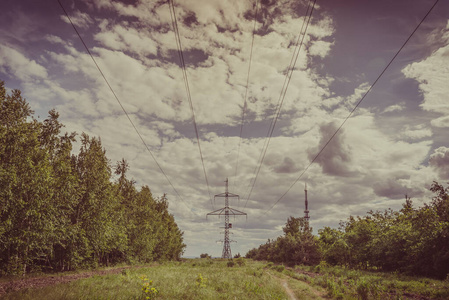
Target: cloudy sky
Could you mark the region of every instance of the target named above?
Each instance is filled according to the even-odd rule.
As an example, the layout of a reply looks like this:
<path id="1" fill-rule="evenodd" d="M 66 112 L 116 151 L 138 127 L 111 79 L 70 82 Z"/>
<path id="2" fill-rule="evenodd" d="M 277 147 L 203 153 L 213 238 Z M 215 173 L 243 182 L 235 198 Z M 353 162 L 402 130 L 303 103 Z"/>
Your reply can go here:
<path id="1" fill-rule="evenodd" d="M 350 215 L 363 215 L 370 210 L 399 209 L 407 193 L 418 207 L 430 199 L 428 189 L 433 180 L 443 183 L 449 182 L 449 1 L 439 2 L 347 122 L 310 167 L 306 168 L 364 95 L 435 2 L 431 0 L 317 0 L 285 97 L 282 89 L 307 10 L 307 1 L 259 0 L 256 24 L 254 20 L 256 0 L 195 0 L 175 1 L 175 10 L 204 165 L 203 169 L 167 1 L 137 0 L 60 0 L 112 88 L 147 145 L 181 197 L 175 192 L 138 136 L 65 15 L 58 1 L 5 0 L 0 11 L 0 78 L 9 90 L 16 88 L 21 90 L 42 121 L 52 107 L 58 111 L 67 131 L 85 132 L 92 136 L 100 136 L 112 164 L 124 157 L 131 166 L 130 175 L 140 185 L 148 185 L 157 197 L 167 192 L 171 212 L 185 234 L 186 256 L 198 256 L 202 252 L 221 257 L 223 218 L 206 217 L 206 213 L 224 206 L 222 197 L 213 202 L 213 195 L 225 192 L 224 181 L 229 177 L 229 191 L 240 195 L 240 201 L 233 199 L 229 204 L 249 215 L 233 219 L 232 252 L 244 254 L 250 249 L 280 235 L 288 216 L 304 216 L 304 185 L 307 181 L 311 222 L 315 233 L 325 226 L 335 227 Z M 280 99 L 284 100 L 261 166 L 260 159 Z M 249 77 L 248 73 L 254 25 L 255 31 Z M 244 129 L 240 139 L 242 112 L 245 106 Z"/>

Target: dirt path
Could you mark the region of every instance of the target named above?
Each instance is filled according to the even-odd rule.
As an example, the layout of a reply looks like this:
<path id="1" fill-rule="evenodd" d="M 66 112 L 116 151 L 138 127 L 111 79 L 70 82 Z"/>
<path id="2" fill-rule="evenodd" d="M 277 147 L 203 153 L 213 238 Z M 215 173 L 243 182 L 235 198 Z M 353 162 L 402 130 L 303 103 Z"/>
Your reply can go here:
<path id="1" fill-rule="evenodd" d="M 116 274 L 120 273 L 124 269 L 136 268 L 140 268 L 142 266 L 137 266 L 133 267 L 124 267 L 116 268 L 105 270 L 93 271 L 89 271 L 76 274 L 69 274 L 65 275 L 63 274 L 52 276 L 35 277 L 31 278 L 15 279 L 8 281 L 0 281 L 0 297 L 10 292 L 28 288 L 38 288 L 61 283 L 66 283 L 77 280 L 91 277 L 95 275 L 101 275 Z"/>
<path id="2" fill-rule="evenodd" d="M 297 300 L 297 299 L 294 294 L 294 292 L 290 289 L 286 280 L 283 280 L 282 283 L 283 286 L 289 296 L 290 300 Z"/>
<path id="3" fill-rule="evenodd" d="M 269 272 L 266 273 L 275 280 L 279 280 L 282 285 L 284 289 L 287 293 L 289 297 L 290 300 L 297 300 L 297 299 L 294 294 L 294 293 L 289 287 L 286 279 L 282 279 L 277 276 L 274 275 Z"/>
<path id="4" fill-rule="evenodd" d="M 318 291 L 306 282 L 300 280 L 302 287 L 296 286 L 292 286 L 294 287 L 289 286 L 288 281 L 289 279 L 296 280 L 284 274 L 276 274 L 278 273 L 272 274 L 271 272 L 267 272 L 272 278 L 279 281 L 288 295 L 290 300 L 311 299 L 327 299 L 323 293 Z M 299 299 L 296 297 L 295 292 L 299 293 Z M 316 276 L 318 274 L 311 273 L 312 276 Z"/>

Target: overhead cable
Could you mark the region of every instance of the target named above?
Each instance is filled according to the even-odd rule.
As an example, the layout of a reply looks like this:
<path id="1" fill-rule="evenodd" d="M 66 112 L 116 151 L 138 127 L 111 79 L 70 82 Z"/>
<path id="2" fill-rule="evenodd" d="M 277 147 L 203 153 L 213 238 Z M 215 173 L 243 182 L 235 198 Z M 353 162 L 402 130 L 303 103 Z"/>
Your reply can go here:
<path id="1" fill-rule="evenodd" d="M 212 207 L 214 207 L 211 196 L 209 184 L 204 162 L 197 125 L 194 110 L 193 104 L 190 91 L 190 88 L 187 75 L 185 62 L 182 47 L 178 26 L 176 16 L 173 0 L 168 0 L 170 12 L 173 28 L 175 34 L 175 38 L 178 50 L 178 54 L 180 61 L 186 93 L 192 115 L 192 120 L 197 140 L 197 143 L 200 156 L 204 175 L 207 186 L 209 196 Z"/>
<path id="2" fill-rule="evenodd" d="M 125 109 L 122 104 L 106 77 L 96 61 L 81 35 L 72 21 L 69 15 L 62 4 L 60 0 L 58 2 L 65 14 L 76 33 L 81 41 L 84 47 L 94 63 L 111 92 L 129 121 L 145 147 L 150 154 L 152 158 L 163 175 L 181 201 L 189 208 L 188 206 L 177 190 L 174 186 L 169 178 L 153 154 L 149 147 L 144 140 L 134 123 Z M 198 216 L 195 212 L 191 210 L 194 214 Z"/>
<path id="3" fill-rule="evenodd" d="M 307 8 L 306 15 L 296 42 L 296 45 L 289 66 L 288 66 L 282 89 L 276 107 L 276 112 L 273 118 L 271 123 L 261 152 L 259 158 L 259 164 L 256 166 L 254 179 L 252 181 L 251 188 L 246 200 L 244 207 L 246 207 L 247 203 L 250 198 L 259 174 L 261 168 L 269 145 L 273 134 L 276 123 L 279 117 L 280 113 L 288 88 L 301 48 L 303 44 L 304 39 L 306 35 L 307 29 L 310 23 L 316 0 L 313 0 L 313 5 L 311 0 L 310 0 Z"/>
<path id="4" fill-rule="evenodd" d="M 415 28 L 408 37 L 396 53 L 376 79 L 362 97 L 357 103 L 348 115 L 333 134 L 325 144 L 319 151 L 308 165 L 282 196 L 275 202 L 271 208 L 266 211 L 266 213 L 272 210 L 285 196 L 301 178 L 320 155 L 341 129 L 366 97 L 386 71 L 412 37 L 424 21 L 434 8 L 439 1 L 440 0 L 436 0 L 435 2 L 426 14 Z"/>
<path id="5" fill-rule="evenodd" d="M 234 176 L 234 184 L 238 171 L 239 161 L 239 157 L 241 145 L 243 129 L 246 112 L 247 104 L 247 98 L 249 87 L 249 82 L 251 66 L 253 51 L 254 41 L 257 21 L 258 7 L 258 0 L 256 0 L 255 6 L 254 21 L 253 29 L 252 34 L 252 38 L 250 52 L 248 68 L 247 75 L 245 92 L 244 99 L 244 103 L 242 109 L 242 113 L 240 131 L 238 147 L 237 154 L 237 159 Z"/>

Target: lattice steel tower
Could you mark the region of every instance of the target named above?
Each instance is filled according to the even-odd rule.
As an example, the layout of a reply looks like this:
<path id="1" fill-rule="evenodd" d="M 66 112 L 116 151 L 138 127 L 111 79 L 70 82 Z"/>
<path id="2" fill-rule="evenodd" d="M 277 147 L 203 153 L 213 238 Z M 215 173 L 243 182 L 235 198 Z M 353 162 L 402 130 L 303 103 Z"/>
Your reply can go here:
<path id="1" fill-rule="evenodd" d="M 305 183 L 305 202 L 304 219 L 308 222 L 310 218 L 309 213 L 308 207 L 307 190 L 307 183 Z"/>
<path id="2" fill-rule="evenodd" d="M 235 197 L 239 198 L 239 195 L 229 193 L 228 188 L 228 178 L 225 179 L 226 186 L 225 193 L 214 195 L 214 202 L 217 197 L 225 197 L 225 207 L 214 211 L 207 214 L 207 216 L 212 215 L 225 216 L 225 225 L 224 230 L 225 228 L 224 234 L 223 247 L 222 258 L 226 258 L 228 259 L 232 258 L 230 243 L 235 241 L 230 240 L 229 235 L 230 234 L 229 229 L 232 228 L 232 224 L 229 221 L 229 216 L 231 215 L 235 216 L 239 215 L 243 215 L 247 216 L 247 214 L 243 212 L 229 207 L 229 197 Z"/>

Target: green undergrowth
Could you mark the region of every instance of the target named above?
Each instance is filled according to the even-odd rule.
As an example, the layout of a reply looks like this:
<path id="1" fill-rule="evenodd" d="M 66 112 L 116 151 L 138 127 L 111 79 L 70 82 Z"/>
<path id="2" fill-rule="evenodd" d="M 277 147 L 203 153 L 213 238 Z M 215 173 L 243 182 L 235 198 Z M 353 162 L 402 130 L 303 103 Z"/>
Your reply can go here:
<path id="1" fill-rule="evenodd" d="M 374 272 L 350 269 L 338 266 L 331 266 L 321 263 L 320 265 L 314 266 L 301 266 L 290 270 L 286 270 L 287 274 L 293 278 L 306 282 L 315 286 L 320 286 L 326 289 L 328 293 L 328 297 L 335 299 L 420 299 L 449 299 L 449 280 L 444 281 L 425 278 L 406 276 L 394 273 Z"/>
<path id="2" fill-rule="evenodd" d="M 123 270 L 121 274 L 98 276 L 98 275 L 64 284 L 59 284 L 37 289 L 28 289 L 7 294 L 4 299 L 149 299 L 289 299 L 282 285 L 268 274 L 264 268 L 265 264 L 260 262 L 233 260 L 234 264 L 230 266 L 227 260 L 196 259 L 183 262 L 168 262 L 155 266 L 129 269 Z"/>

